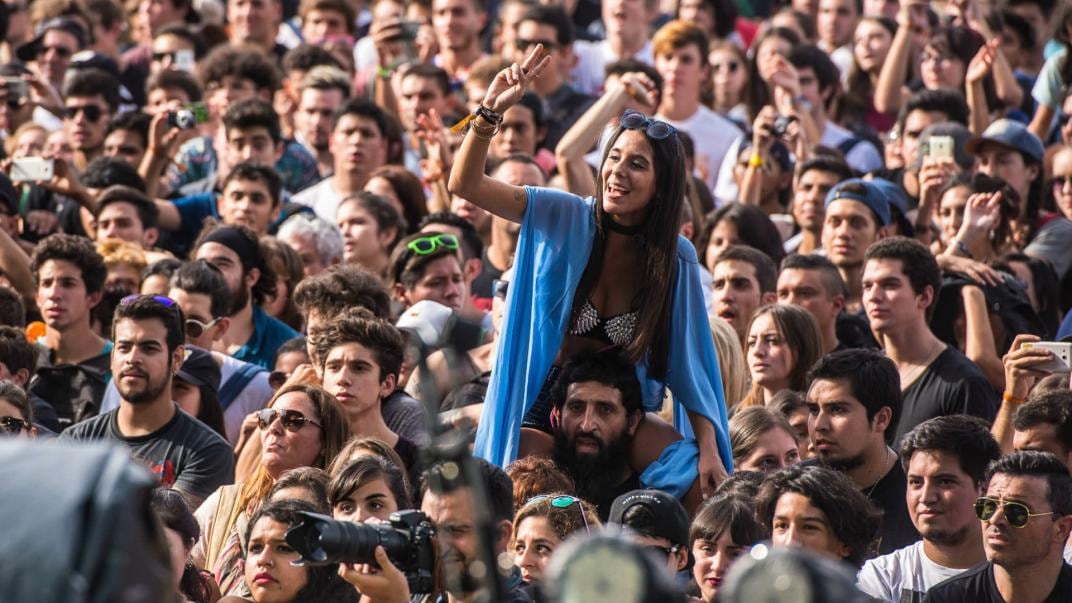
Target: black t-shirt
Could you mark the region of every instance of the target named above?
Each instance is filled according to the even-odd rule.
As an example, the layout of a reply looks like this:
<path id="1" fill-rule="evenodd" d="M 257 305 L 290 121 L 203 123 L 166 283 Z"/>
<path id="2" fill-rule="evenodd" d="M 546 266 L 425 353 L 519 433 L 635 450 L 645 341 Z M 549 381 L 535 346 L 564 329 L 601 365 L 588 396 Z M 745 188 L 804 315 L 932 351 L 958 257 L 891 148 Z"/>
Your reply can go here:
<path id="1" fill-rule="evenodd" d="M 947 347 L 904 392 L 902 409 L 892 444 L 898 448 L 903 436 L 922 422 L 935 417 L 958 414 L 966 414 L 980 417 L 989 422 L 993 421 L 999 405 L 997 393 L 975 364 L 953 347 Z"/>
<path id="2" fill-rule="evenodd" d="M 609 490 L 602 496 L 597 499 L 590 502 L 596 505 L 600 520 L 605 523 L 607 522 L 614 500 L 621 495 L 641 488 L 638 474 L 632 473 L 627 479 L 617 486 Z"/>
<path id="3" fill-rule="evenodd" d="M 494 266 L 489 259 L 486 248 L 483 254 L 482 270 L 473 281 L 471 287 L 471 292 L 475 297 L 489 299 L 493 297 L 493 282 L 501 278 L 503 272 Z"/>
<path id="4" fill-rule="evenodd" d="M 1004 601 L 997 587 L 993 574 L 993 563 L 987 563 L 970 570 L 932 587 L 923 598 L 923 603 L 960 603 L 964 602 L 979 603 L 1013 603 Z M 1043 603 L 1059 603 L 1072 601 L 1072 566 L 1064 563 L 1053 588 Z"/>
<path id="5" fill-rule="evenodd" d="M 883 512 L 880 530 L 879 554 L 884 555 L 918 541 L 920 537 L 909 515 L 906 499 L 907 481 L 905 473 L 900 462 L 895 462 L 889 471 L 872 487 L 863 490 L 868 499 Z"/>
<path id="6" fill-rule="evenodd" d="M 143 462 L 160 480 L 161 486 L 174 488 L 193 498 L 204 499 L 222 485 L 232 484 L 234 476 L 234 454 L 228 442 L 213 430 L 177 407 L 174 417 L 157 431 L 144 436 L 126 437 L 119 430 L 117 422 L 117 409 L 75 425 L 63 432 L 61 439 L 84 440 L 112 440 L 126 444 L 134 457 Z"/>

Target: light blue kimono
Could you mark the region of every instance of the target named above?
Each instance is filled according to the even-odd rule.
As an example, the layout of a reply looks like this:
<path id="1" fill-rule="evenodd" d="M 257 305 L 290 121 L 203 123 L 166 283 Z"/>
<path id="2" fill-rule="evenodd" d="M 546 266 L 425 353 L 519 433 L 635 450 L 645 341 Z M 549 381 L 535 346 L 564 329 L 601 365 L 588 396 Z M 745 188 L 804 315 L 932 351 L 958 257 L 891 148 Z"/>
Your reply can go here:
<path id="1" fill-rule="evenodd" d="M 554 189 L 527 187 L 528 200 L 516 253 L 494 366 L 476 439 L 474 454 L 503 467 L 516 458 L 522 420 L 540 392 L 562 344 L 570 320 L 574 296 L 590 256 L 596 233 L 594 200 Z M 722 383 L 702 291 L 695 248 L 684 238 L 678 237 L 678 262 L 671 309 L 671 335 L 666 382 L 675 398 L 675 427 L 687 438 L 673 444 L 639 477 L 643 486 L 661 489 L 681 498 L 696 479 L 699 453 L 685 410 L 706 416 L 714 426 L 719 452 L 729 472 L 732 460 Z M 664 384 L 647 377 L 644 363 L 638 367 L 647 410 L 657 410 L 662 404 Z"/>

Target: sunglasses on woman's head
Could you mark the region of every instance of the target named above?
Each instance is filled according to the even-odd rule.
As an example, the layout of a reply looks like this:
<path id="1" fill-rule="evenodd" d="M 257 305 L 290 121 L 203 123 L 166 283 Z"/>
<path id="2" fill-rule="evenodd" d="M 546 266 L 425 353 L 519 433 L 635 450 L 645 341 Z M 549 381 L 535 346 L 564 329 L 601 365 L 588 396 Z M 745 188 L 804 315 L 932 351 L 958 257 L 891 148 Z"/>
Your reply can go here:
<path id="1" fill-rule="evenodd" d="M 650 138 L 654 140 L 663 140 L 677 133 L 676 129 L 668 123 L 662 121 L 649 118 L 643 114 L 632 110 L 627 110 L 621 117 L 620 124 L 624 129 L 635 130 L 642 130 Z"/>
<path id="2" fill-rule="evenodd" d="M 1053 511 L 1042 513 L 1031 513 L 1029 508 L 1025 504 L 1013 501 L 1002 501 L 988 497 L 979 497 L 974 505 L 976 515 L 982 521 L 989 521 L 1001 508 L 1006 520 L 1013 528 L 1025 528 L 1031 517 L 1053 515 Z"/>
<path id="3" fill-rule="evenodd" d="M 17 417 L 11 416 L 6 416 L 4 417 L 0 417 L 0 431 L 10 435 L 16 435 L 20 433 L 24 430 L 28 431 L 31 427 L 30 423 Z"/>
<path id="4" fill-rule="evenodd" d="M 277 417 L 280 419 L 282 425 L 287 431 L 296 432 L 302 429 L 306 423 L 319 427 L 321 424 L 306 417 L 300 411 L 290 410 L 262 409 L 256 413 L 259 428 L 263 430 L 267 428 L 274 423 Z"/>
<path id="5" fill-rule="evenodd" d="M 451 250 L 455 250 L 459 249 L 459 241 L 453 234 L 437 234 L 424 237 L 420 237 L 410 241 L 407 245 L 407 249 L 418 255 L 427 255 L 432 253 L 441 247 Z"/>
<path id="6" fill-rule="evenodd" d="M 580 504 L 582 500 L 573 496 L 565 495 L 560 495 L 552 497 L 549 495 L 538 495 L 530 498 L 525 504 L 525 507 L 551 498 L 550 503 L 552 507 L 559 508 L 567 508 L 577 503 L 586 533 L 590 534 L 589 526 L 583 506 Z"/>

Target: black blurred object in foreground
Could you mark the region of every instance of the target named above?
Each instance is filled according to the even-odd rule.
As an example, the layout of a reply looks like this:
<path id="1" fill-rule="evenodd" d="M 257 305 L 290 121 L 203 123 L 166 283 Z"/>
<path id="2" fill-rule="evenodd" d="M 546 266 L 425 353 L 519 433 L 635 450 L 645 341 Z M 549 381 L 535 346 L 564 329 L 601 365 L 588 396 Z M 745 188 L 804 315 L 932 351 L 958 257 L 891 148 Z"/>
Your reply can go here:
<path id="1" fill-rule="evenodd" d="M 0 483 L 4 484 L 0 501 L 0 513 L 7 519 L 0 545 L 0 600 L 41 603 L 98 602 L 171 602 L 175 600 L 169 554 L 162 529 L 150 509 L 150 494 L 157 481 L 150 472 L 132 460 L 124 447 L 106 444 L 82 444 L 54 441 L 44 443 L 22 440 L 0 440 Z"/>
<path id="2" fill-rule="evenodd" d="M 866 603 L 873 600 L 857 589 L 854 574 L 848 565 L 842 562 L 825 559 L 799 549 L 772 549 L 769 544 L 758 544 L 736 561 L 719 596 L 721 603 Z"/>

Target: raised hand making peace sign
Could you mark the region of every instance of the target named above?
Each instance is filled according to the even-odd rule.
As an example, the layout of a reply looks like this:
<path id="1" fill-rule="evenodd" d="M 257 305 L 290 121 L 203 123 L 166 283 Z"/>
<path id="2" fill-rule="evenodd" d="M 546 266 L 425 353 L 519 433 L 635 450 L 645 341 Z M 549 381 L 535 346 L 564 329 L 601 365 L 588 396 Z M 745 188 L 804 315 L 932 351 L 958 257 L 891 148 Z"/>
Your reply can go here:
<path id="1" fill-rule="evenodd" d="M 482 105 L 495 113 L 501 114 L 518 102 L 526 91 L 530 82 L 540 76 L 549 63 L 551 58 L 545 51 L 542 44 L 538 44 L 535 48 L 531 49 L 524 59 L 520 64 L 515 62 L 498 73 L 486 92 Z"/>

